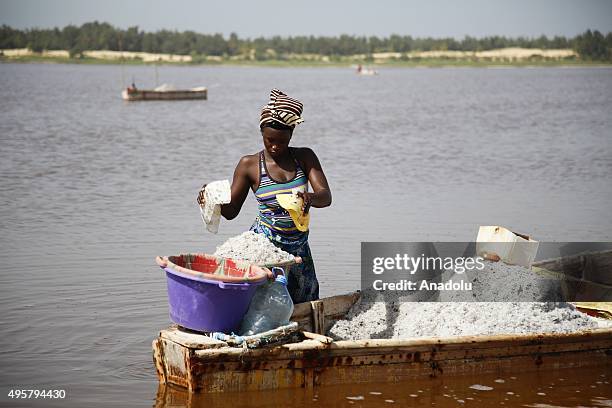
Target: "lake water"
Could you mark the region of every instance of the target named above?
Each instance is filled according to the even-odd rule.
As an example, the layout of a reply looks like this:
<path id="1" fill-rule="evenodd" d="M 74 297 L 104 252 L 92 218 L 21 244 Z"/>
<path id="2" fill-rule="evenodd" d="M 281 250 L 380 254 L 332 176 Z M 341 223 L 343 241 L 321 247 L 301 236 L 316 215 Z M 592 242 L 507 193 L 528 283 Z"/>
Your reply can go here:
<path id="1" fill-rule="evenodd" d="M 158 387 L 151 356 L 151 340 L 169 323 L 164 275 L 154 263 L 154 256 L 194 251 L 212 252 L 223 241 L 248 229 L 255 215 L 255 200 L 250 195 L 238 219 L 222 222 L 218 236 L 205 232 L 195 200 L 199 187 L 206 182 L 231 177 L 238 158 L 263 148 L 258 128 L 259 112 L 274 86 L 303 101 L 305 122 L 295 132 L 292 144 L 310 147 L 317 153 L 333 191 L 332 207 L 312 210 L 310 239 L 323 297 L 359 289 L 359 254 L 361 241 L 474 241 L 479 225 L 503 225 L 545 241 L 612 241 L 612 182 L 612 68 L 381 69 L 378 77 L 360 77 L 343 68 L 159 67 L 158 79 L 180 87 L 209 86 L 209 101 L 126 103 L 120 99 L 120 88 L 134 78 L 140 88 L 155 86 L 155 68 L 142 66 L 50 65 L 0 64 L 0 229 L 0 252 L 6 264 L 0 275 L 0 387 L 2 404 L 10 388 L 64 388 L 69 396 L 60 406 L 154 406 Z"/>
<path id="2" fill-rule="evenodd" d="M 276 407 L 345 407 L 349 408 L 400 407 L 422 407 L 426 406 L 440 408 L 475 407 L 508 407 L 561 408 L 610 407 L 612 403 L 610 369 L 601 368 L 575 368 L 571 370 L 547 371 L 511 374 L 463 375 L 459 377 L 439 377 L 393 383 L 350 384 L 337 386 L 318 387 L 313 390 L 303 389 L 289 389 L 266 393 L 264 399 L 259 392 L 200 394 L 190 393 L 182 388 L 160 385 L 158 389 L 155 408 L 194 407 L 246 407 L 253 408 Z"/>

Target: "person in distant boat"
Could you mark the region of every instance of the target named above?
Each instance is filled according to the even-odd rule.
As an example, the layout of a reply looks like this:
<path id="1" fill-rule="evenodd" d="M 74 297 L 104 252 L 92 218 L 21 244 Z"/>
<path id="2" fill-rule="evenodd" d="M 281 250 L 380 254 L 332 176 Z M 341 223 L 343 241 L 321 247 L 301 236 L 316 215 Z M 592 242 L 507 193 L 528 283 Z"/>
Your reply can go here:
<path id="1" fill-rule="evenodd" d="M 303 122 L 302 116 L 303 104 L 274 88 L 271 92 L 269 103 L 261 110 L 260 125 L 264 149 L 259 152 L 241 157 L 235 169 L 231 189 L 231 202 L 221 206 L 221 214 L 229 221 L 238 215 L 250 189 L 253 191 L 258 202 L 259 212 L 250 230 L 263 234 L 276 246 L 291 254 L 302 258 L 302 263 L 293 265 L 288 273 L 288 289 L 294 303 L 299 303 L 319 299 L 319 286 L 308 241 L 308 231 L 299 231 L 287 210 L 281 207 L 276 198 L 277 194 L 296 192 L 303 201 L 302 212 L 307 213 L 311 207 L 322 208 L 331 205 L 332 199 L 331 191 L 320 163 L 316 155 L 309 147 L 289 147 L 296 125 Z M 198 196 L 198 204 L 204 205 L 204 186 Z M 313 191 L 308 188 L 309 183 Z"/>
<path id="2" fill-rule="evenodd" d="M 357 72 L 359 75 L 362 71 L 362 66 L 360 63 L 357 67 Z"/>
<path id="3" fill-rule="evenodd" d="M 133 80 L 131 84 L 127 89 L 128 93 L 135 92 L 137 89 L 134 81 Z"/>

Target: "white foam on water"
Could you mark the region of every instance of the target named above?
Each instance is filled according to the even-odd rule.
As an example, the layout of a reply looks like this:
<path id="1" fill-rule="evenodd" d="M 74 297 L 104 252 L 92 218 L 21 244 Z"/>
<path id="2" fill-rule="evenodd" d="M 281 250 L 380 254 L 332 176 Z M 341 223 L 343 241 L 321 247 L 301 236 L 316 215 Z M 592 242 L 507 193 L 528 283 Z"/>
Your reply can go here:
<path id="1" fill-rule="evenodd" d="M 489 391 L 494 389 L 493 387 L 477 384 L 473 384 L 475 385 L 471 385 L 469 388 L 481 391 Z"/>

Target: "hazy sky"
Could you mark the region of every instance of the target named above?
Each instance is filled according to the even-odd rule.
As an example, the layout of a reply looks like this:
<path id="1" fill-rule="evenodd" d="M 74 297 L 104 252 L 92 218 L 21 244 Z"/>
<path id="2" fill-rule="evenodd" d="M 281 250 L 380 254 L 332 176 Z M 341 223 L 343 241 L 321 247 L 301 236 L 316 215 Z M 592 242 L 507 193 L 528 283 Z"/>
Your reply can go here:
<path id="1" fill-rule="evenodd" d="M 243 37 L 282 35 L 337 35 L 342 34 L 387 36 L 394 33 L 419 37 L 452 37 L 497 35 L 516 36 L 562 35 L 573 36 L 589 28 L 607 32 L 612 31 L 612 0 L 424 0 L 420 1 L 382 0 L 306 0 L 285 2 L 266 0 L 169 0 L 0 0 L 0 24 L 6 24 L 16 28 L 51 27 L 82 23 L 95 20 L 108 22 L 115 26 L 123 28 L 136 25 L 147 31 L 162 29 L 193 30 L 202 33 L 221 33 L 225 35 L 234 32 Z"/>

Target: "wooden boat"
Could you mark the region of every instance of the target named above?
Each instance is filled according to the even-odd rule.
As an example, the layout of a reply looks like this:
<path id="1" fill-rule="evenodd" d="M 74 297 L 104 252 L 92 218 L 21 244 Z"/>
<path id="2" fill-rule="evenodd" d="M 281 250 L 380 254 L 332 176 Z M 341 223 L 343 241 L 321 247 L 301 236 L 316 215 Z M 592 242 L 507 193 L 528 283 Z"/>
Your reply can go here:
<path id="1" fill-rule="evenodd" d="M 207 88 L 203 87 L 199 87 L 185 90 L 145 90 L 129 87 L 122 91 L 122 98 L 127 101 L 138 101 L 161 100 L 207 100 Z"/>
<path id="2" fill-rule="evenodd" d="M 309 388 L 325 385 L 377 382 L 397 382 L 410 379 L 480 373 L 510 374 L 518 372 L 581 367 L 608 366 L 612 365 L 612 328 L 592 330 L 567 334 L 539 334 L 474 336 L 396 340 L 388 339 L 350 341 L 335 341 L 321 334 L 338 318 L 343 317 L 360 294 L 354 293 L 296 305 L 292 320 L 297 321 L 304 331 L 304 339 L 300 342 L 255 349 L 229 347 L 224 343 L 174 327 L 161 331 L 159 337 L 153 341 L 154 360 L 160 382 L 185 387 L 192 391 L 209 392 L 227 392 L 290 388 Z"/>
<path id="3" fill-rule="evenodd" d="M 356 66 L 356 71 L 355 71 L 357 75 L 370 76 L 378 75 L 378 71 L 365 67 L 364 67 L 360 64 Z"/>
<path id="4" fill-rule="evenodd" d="M 375 382 L 395 382 L 421 378 L 486 373 L 508 374 L 527 371 L 553 370 L 586 367 L 612 366 L 612 328 L 599 329 L 563 334 L 488 335 L 438 338 L 388 339 L 373 339 L 353 341 L 336 341 L 324 335 L 336 320 L 344 318 L 351 307 L 359 299 L 360 293 L 356 292 L 296 305 L 291 320 L 298 323 L 301 333 L 301 341 L 254 349 L 230 347 L 224 342 L 174 327 L 163 330 L 153 342 L 153 355 L 158 377 L 161 383 L 176 385 L 200 392 L 230 392 L 290 388 L 314 388 L 318 386 Z"/>
<path id="5" fill-rule="evenodd" d="M 357 72 L 358 75 L 367 76 L 374 76 L 379 74 L 378 71 L 371 69 L 363 68 L 362 70 Z"/>

